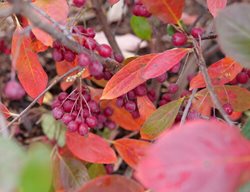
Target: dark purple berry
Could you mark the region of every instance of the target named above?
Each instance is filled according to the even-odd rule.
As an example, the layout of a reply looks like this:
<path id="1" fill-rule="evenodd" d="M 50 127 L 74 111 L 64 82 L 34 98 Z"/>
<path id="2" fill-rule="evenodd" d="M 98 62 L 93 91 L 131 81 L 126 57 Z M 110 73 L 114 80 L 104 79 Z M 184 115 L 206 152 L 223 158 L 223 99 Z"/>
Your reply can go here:
<path id="1" fill-rule="evenodd" d="M 173 94 L 177 92 L 179 88 L 180 87 L 176 84 L 169 84 L 168 88 L 168 92 Z"/>
<path id="2" fill-rule="evenodd" d="M 120 54 L 116 53 L 114 55 L 115 60 L 120 63 L 122 63 L 124 61 L 124 57 Z"/>
<path id="3" fill-rule="evenodd" d="M 61 50 L 59 49 L 53 49 L 52 55 L 53 59 L 57 62 L 60 62 L 64 60 L 64 56 Z"/>
<path id="4" fill-rule="evenodd" d="M 90 128 L 94 128 L 97 124 L 98 122 L 96 117 L 94 116 L 90 116 L 86 118 L 86 123 Z"/>
<path id="5" fill-rule="evenodd" d="M 147 94 L 147 88 L 145 84 L 142 84 L 138 86 L 134 89 L 135 94 L 138 96 L 143 96 Z"/>
<path id="6" fill-rule="evenodd" d="M 69 100 L 65 101 L 63 104 L 63 108 L 65 112 L 71 112 L 72 109 L 74 105 L 74 102 Z"/>
<path id="7" fill-rule="evenodd" d="M 100 114 L 97 116 L 98 122 L 103 123 L 105 123 L 107 121 L 107 117 L 105 115 L 101 114 Z"/>
<path id="8" fill-rule="evenodd" d="M 138 110 L 131 112 L 132 117 L 135 119 L 139 118 L 140 116 L 140 114 Z"/>
<path id="9" fill-rule="evenodd" d="M 91 38 L 86 38 L 83 43 L 83 44 L 87 49 L 94 50 L 96 48 L 97 44 L 95 40 Z"/>
<path id="10" fill-rule="evenodd" d="M 125 105 L 125 109 L 130 112 L 132 112 L 136 110 L 136 103 L 132 101 L 127 101 Z"/>
<path id="11" fill-rule="evenodd" d="M 108 120 L 105 124 L 105 126 L 111 130 L 114 130 L 116 127 L 116 123 L 110 120 Z"/>
<path id="12" fill-rule="evenodd" d="M 92 100 L 88 102 L 89 107 L 92 112 L 97 113 L 100 111 L 100 108 L 98 104 L 96 103 L 98 102 L 96 102 Z"/>
<path id="13" fill-rule="evenodd" d="M 84 53 L 82 53 L 78 55 L 78 65 L 82 67 L 86 67 L 90 65 L 91 63 L 90 57 L 86 54 Z"/>
<path id="14" fill-rule="evenodd" d="M 64 53 L 64 59 L 69 62 L 73 62 L 74 61 L 76 56 L 75 53 L 70 50 L 66 50 Z"/>
<path id="15" fill-rule="evenodd" d="M 112 115 L 114 111 L 111 107 L 106 107 L 104 110 L 104 115 L 108 117 Z"/>
<path id="16" fill-rule="evenodd" d="M 118 97 L 116 101 L 116 105 L 119 107 L 122 107 L 124 104 L 124 98 L 122 97 Z"/>
<path id="17" fill-rule="evenodd" d="M 157 77 L 156 76 L 156 80 L 160 83 L 162 83 L 167 80 L 167 74 L 165 73 L 161 75 Z"/>
<path id="18" fill-rule="evenodd" d="M 90 65 L 89 66 L 89 71 L 92 76 L 98 76 L 102 74 L 103 72 L 104 67 L 103 66 L 100 62 L 96 61 L 95 61 Z"/>

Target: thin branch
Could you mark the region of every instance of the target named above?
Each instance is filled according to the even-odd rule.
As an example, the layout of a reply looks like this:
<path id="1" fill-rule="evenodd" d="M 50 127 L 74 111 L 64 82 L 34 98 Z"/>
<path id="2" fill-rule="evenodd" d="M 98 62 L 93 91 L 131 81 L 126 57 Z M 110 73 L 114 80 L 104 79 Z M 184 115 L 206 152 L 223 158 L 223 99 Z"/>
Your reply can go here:
<path id="1" fill-rule="evenodd" d="M 14 122 L 15 122 L 21 118 L 30 108 L 34 106 L 41 97 L 54 86 L 59 82 L 72 73 L 79 70 L 81 68 L 78 66 L 76 67 L 75 67 L 70 70 L 61 76 L 58 77 L 41 93 L 27 106 L 29 107 L 27 107 L 17 116 L 7 125 L 7 129 L 8 128 L 14 124 Z"/>
<path id="2" fill-rule="evenodd" d="M 109 58 L 105 59 L 87 49 L 82 46 L 77 42 L 68 38 L 64 33 L 58 30 L 52 25 L 48 23 L 42 21 L 41 19 L 34 10 L 32 6 L 30 6 L 30 3 L 25 2 L 21 0 L 15 0 L 15 9 L 20 12 L 20 14 L 24 16 L 29 19 L 34 26 L 37 27 L 50 35 L 55 39 L 56 39 L 66 46 L 70 49 L 78 53 L 85 53 L 91 56 L 91 55 L 95 54 L 95 58 L 97 58 L 101 63 L 105 63 L 107 67 L 114 70 L 115 69 L 119 66 L 119 63 L 117 62 L 113 59 Z"/>
<path id="3" fill-rule="evenodd" d="M 207 40 L 216 39 L 217 38 L 217 34 L 207 34 L 209 35 L 205 35 L 201 37 L 201 40 Z"/>
<path id="4" fill-rule="evenodd" d="M 122 53 L 115 38 L 115 37 L 112 32 L 108 24 L 106 15 L 105 14 L 102 8 L 101 4 L 99 0 L 92 0 L 93 5 L 96 12 L 96 16 L 102 26 L 103 31 L 115 53 L 118 53 L 122 55 Z"/>
<path id="5" fill-rule="evenodd" d="M 235 125 L 234 124 L 229 117 L 225 112 L 218 98 L 217 94 L 216 94 L 210 78 L 208 73 L 205 60 L 202 53 L 201 47 L 200 47 L 198 42 L 193 38 L 192 40 L 194 47 L 194 51 L 196 56 L 198 60 L 199 68 L 204 78 L 206 85 L 207 88 L 211 98 L 215 106 L 219 111 L 222 116 L 228 124 L 233 125 Z"/>
<path id="6" fill-rule="evenodd" d="M 183 113 L 181 120 L 180 125 L 183 125 L 185 122 L 190 108 L 192 104 L 193 98 L 194 100 L 195 94 L 196 94 L 198 89 L 193 89 L 191 96 L 190 96 L 187 104 Z"/>

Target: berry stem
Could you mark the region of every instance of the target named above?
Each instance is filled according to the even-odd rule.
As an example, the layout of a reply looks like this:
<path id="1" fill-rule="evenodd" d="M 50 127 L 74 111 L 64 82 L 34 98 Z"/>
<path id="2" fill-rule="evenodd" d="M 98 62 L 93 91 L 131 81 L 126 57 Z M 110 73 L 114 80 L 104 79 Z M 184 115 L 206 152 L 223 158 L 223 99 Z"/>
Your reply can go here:
<path id="1" fill-rule="evenodd" d="M 26 113 L 27 113 L 27 111 L 35 105 L 40 98 L 44 96 L 44 94 L 48 91 L 58 83 L 64 79 L 66 77 L 72 73 L 79 70 L 80 69 L 82 69 L 78 66 L 76 67 L 75 67 L 70 70 L 64 74 L 58 77 L 42 92 L 24 109 L 21 113 L 17 116 L 7 125 L 7 130 L 10 127 Z"/>

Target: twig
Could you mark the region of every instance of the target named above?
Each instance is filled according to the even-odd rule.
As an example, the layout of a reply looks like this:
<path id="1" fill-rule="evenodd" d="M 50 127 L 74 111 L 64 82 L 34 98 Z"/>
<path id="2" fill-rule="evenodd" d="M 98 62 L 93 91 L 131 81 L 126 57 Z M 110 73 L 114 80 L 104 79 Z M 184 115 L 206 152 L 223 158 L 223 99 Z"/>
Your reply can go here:
<path id="1" fill-rule="evenodd" d="M 110 69 L 116 69 L 119 65 L 118 61 L 117 63 L 114 59 L 109 58 L 105 59 L 87 49 L 82 46 L 77 42 L 68 38 L 64 33 L 56 29 L 54 26 L 47 23 L 43 22 L 30 5 L 30 3 L 22 1 L 23 0 L 15 0 L 15 9 L 22 15 L 29 19 L 34 26 L 37 27 L 50 35 L 55 39 L 56 39 L 66 46 L 70 49 L 78 53 L 85 53 L 91 56 L 91 55 L 95 54 L 95 58 L 97 58 L 101 63 L 105 63 Z"/>
<path id="2" fill-rule="evenodd" d="M 14 124 L 14 122 L 21 118 L 30 108 L 34 106 L 39 99 L 48 91 L 59 82 L 66 77 L 72 73 L 80 69 L 80 67 L 78 66 L 76 67 L 75 67 L 70 70 L 61 76 L 57 77 L 48 87 L 35 98 L 23 111 L 10 122 L 7 126 L 7 128 L 8 128 Z"/>
<path id="3" fill-rule="evenodd" d="M 233 125 L 235 125 L 234 124 L 229 117 L 225 112 L 216 94 L 210 78 L 206 67 L 206 63 L 202 53 L 201 47 L 200 47 L 198 42 L 193 38 L 192 37 L 192 41 L 194 46 L 194 50 L 196 57 L 198 60 L 199 68 L 204 78 L 206 85 L 207 88 L 211 98 L 215 106 L 219 111 L 222 116 L 228 124 Z"/>
<path id="4" fill-rule="evenodd" d="M 187 104 L 183 113 L 181 120 L 180 125 L 183 125 L 185 122 L 190 108 L 192 104 L 193 98 L 194 100 L 195 94 L 196 94 L 198 89 L 193 89 L 191 96 L 190 96 Z"/>
<path id="5" fill-rule="evenodd" d="M 96 12 L 96 16 L 100 23 L 101 23 L 103 31 L 109 42 L 109 43 L 115 52 L 116 53 L 118 53 L 122 55 L 122 53 L 119 46 L 118 45 L 116 40 L 115 37 L 110 29 L 109 25 L 108 24 L 106 15 L 105 15 L 100 3 L 99 0 L 92 0 L 93 5 Z"/>
<path id="6" fill-rule="evenodd" d="M 209 35 L 205 35 L 201 37 L 201 40 L 207 40 L 216 39 L 217 38 L 217 34 L 207 34 Z"/>

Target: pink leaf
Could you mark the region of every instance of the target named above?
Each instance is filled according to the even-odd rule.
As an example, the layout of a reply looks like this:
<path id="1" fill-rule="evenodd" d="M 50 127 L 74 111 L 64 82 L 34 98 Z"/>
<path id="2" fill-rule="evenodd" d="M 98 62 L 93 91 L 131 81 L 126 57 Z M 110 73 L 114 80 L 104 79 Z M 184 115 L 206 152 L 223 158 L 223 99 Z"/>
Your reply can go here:
<path id="1" fill-rule="evenodd" d="M 210 12 L 215 18 L 219 10 L 223 9 L 223 7 L 224 9 L 227 3 L 227 0 L 207 0 L 207 5 Z"/>

